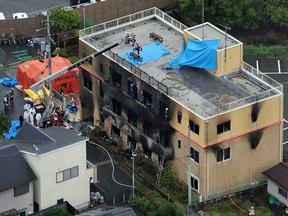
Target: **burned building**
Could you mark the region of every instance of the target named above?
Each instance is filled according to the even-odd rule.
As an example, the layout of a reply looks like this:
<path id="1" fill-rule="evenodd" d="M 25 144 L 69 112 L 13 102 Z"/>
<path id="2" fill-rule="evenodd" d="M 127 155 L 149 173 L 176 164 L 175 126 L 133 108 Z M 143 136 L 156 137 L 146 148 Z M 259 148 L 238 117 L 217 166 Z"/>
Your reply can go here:
<path id="1" fill-rule="evenodd" d="M 95 124 L 104 123 L 104 128 L 108 135 L 120 140 L 123 148 L 139 148 L 158 165 L 164 160 L 172 160 L 174 174 L 187 183 L 188 160 L 191 160 L 191 186 L 201 201 L 207 200 L 252 187 L 261 183 L 264 177 L 261 173 L 270 167 L 280 162 L 282 157 L 282 138 L 283 94 L 281 85 L 243 61 L 243 43 L 212 24 L 206 23 L 189 28 L 156 8 L 146 10 L 88 28 L 80 30 L 79 51 L 82 57 L 104 48 L 117 41 L 119 45 L 81 66 L 80 80 L 81 86 L 80 98 L 84 118 L 93 116 Z M 141 49 L 136 50 L 136 45 L 141 45 Z M 191 152 L 188 158 L 188 148 Z"/>

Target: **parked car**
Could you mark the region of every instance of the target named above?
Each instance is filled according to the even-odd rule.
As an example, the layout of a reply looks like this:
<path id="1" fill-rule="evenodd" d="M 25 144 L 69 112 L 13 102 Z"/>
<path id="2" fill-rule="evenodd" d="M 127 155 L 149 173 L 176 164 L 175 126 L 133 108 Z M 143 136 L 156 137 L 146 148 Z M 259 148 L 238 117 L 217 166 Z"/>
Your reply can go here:
<path id="1" fill-rule="evenodd" d="M 6 19 L 3 12 L 0 12 L 0 20 L 5 20 Z"/>
<path id="2" fill-rule="evenodd" d="M 19 13 L 13 13 L 12 15 L 13 19 L 19 19 L 28 18 L 28 17 L 27 13 L 21 13 L 23 12 Z"/>

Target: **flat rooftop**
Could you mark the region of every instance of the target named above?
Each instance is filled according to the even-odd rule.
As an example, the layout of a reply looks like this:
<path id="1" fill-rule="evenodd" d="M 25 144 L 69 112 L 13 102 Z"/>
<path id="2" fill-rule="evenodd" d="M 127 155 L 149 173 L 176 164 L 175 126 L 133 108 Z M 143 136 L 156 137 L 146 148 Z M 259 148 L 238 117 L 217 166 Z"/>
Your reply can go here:
<path id="1" fill-rule="evenodd" d="M 138 77 L 164 93 L 173 100 L 205 119 L 258 101 L 263 100 L 282 93 L 282 86 L 278 83 L 250 66 L 250 65 L 243 63 L 244 70 L 234 72 L 228 75 L 221 77 L 216 77 L 212 75 L 204 69 L 186 66 L 180 69 L 165 69 L 169 64 L 170 60 L 182 50 L 183 30 L 190 31 L 199 36 L 202 34 L 200 27 L 188 28 L 168 15 L 156 8 L 152 8 L 147 10 L 81 30 L 79 35 L 81 40 L 97 50 L 100 50 L 118 41 L 122 41 L 128 31 L 136 35 L 136 42 L 140 43 L 143 47 L 156 42 L 148 36 L 152 31 L 163 38 L 162 44 L 170 53 L 157 60 L 148 62 L 142 65 L 135 66 L 118 55 L 133 48 L 131 45 L 123 43 L 108 51 L 103 54 L 112 60 L 117 62 Z M 232 46 L 241 43 L 226 33 L 217 28 L 213 29 L 213 25 L 205 23 L 205 31 L 208 36 L 210 32 L 215 32 L 207 39 L 222 39 L 218 49 L 223 48 L 223 40 L 229 38 L 229 42 L 225 46 Z"/>

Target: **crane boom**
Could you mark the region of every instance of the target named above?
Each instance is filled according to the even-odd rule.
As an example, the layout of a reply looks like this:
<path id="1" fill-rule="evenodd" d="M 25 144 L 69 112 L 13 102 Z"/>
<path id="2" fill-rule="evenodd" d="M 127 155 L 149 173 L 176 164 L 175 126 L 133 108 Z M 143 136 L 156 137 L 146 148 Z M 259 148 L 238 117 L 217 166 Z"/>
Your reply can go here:
<path id="1" fill-rule="evenodd" d="M 119 45 L 120 43 L 121 42 L 116 42 L 98 51 L 93 53 L 89 55 L 69 66 L 65 68 L 64 68 L 57 72 L 53 74 L 30 86 L 30 89 L 34 91 L 36 94 L 41 89 L 45 97 L 45 101 L 44 106 L 45 104 L 45 109 L 42 115 L 40 122 L 47 121 L 45 120 L 49 119 L 51 114 L 52 114 L 54 108 L 54 104 L 52 100 L 52 95 L 48 96 L 44 88 L 44 84 L 53 80 L 64 74 L 81 65 L 90 61 L 94 58 L 103 53 Z"/>
<path id="2" fill-rule="evenodd" d="M 36 92 L 42 89 L 44 84 L 55 79 L 64 74 L 81 65 L 90 61 L 94 58 L 103 53 L 119 45 L 119 42 L 116 42 L 106 47 L 99 51 L 93 53 L 87 56 L 71 65 L 65 68 L 64 68 L 57 72 L 49 76 L 34 84 L 30 86 L 30 89 Z"/>

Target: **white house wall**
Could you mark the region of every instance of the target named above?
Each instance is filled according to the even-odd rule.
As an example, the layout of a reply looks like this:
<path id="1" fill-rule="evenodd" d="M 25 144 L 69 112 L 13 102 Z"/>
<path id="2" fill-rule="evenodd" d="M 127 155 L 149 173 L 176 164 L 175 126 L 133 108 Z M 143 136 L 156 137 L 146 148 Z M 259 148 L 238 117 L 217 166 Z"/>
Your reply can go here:
<path id="1" fill-rule="evenodd" d="M 274 182 L 269 179 L 268 178 L 267 185 L 267 189 L 268 193 L 272 195 L 278 200 L 283 203 L 287 206 L 288 206 L 288 199 L 285 199 L 282 195 L 278 193 L 278 185 L 274 183 Z M 288 191 L 286 191 L 287 192 L 288 194 Z"/>
<path id="2" fill-rule="evenodd" d="M 33 182 L 30 182 L 29 185 L 29 192 L 25 194 L 15 197 L 14 196 L 14 188 L 13 188 L 0 192 L 0 213 L 14 208 L 18 211 L 21 210 L 23 211 L 25 209 L 27 216 L 29 212 L 33 212 Z"/>
<path id="3" fill-rule="evenodd" d="M 90 177 L 92 177 L 92 169 L 87 171 L 86 166 L 86 141 L 79 143 L 75 144 L 41 155 L 37 156 L 33 155 L 26 155 L 25 158 L 33 170 L 38 179 L 35 184 L 35 200 L 39 205 L 39 210 L 42 210 L 51 206 L 57 204 L 57 200 L 63 199 L 63 201 L 68 201 L 71 205 L 76 206 L 84 204 L 89 202 L 90 198 Z M 76 166 L 80 167 L 79 168 L 78 173 L 78 177 L 73 178 L 56 184 L 56 173 L 57 173 Z"/>

